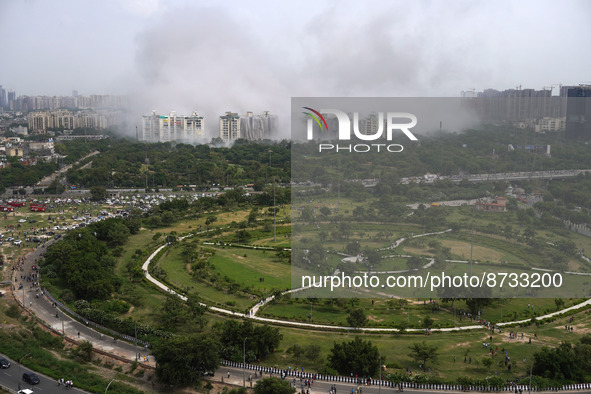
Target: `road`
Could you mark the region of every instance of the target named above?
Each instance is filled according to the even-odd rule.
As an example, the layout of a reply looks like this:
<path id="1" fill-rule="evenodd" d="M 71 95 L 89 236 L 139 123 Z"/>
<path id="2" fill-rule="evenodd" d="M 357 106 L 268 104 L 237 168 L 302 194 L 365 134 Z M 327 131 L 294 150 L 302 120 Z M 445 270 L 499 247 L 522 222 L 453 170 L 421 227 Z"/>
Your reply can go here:
<path id="1" fill-rule="evenodd" d="M 23 264 L 13 272 L 12 281 L 15 290 L 23 283 L 23 289 L 14 291 L 14 295 L 17 301 L 26 307 L 27 311 L 35 315 L 54 331 L 63 334 L 69 341 L 80 342 L 85 340 L 92 342 L 94 349 L 128 360 L 135 360 L 137 354 L 141 364 L 155 367 L 155 358 L 150 356 L 148 351 L 127 342 L 116 340 L 112 337 L 104 335 L 75 320 L 57 308 L 44 296 L 40 290 L 32 285 L 32 281 L 28 281 L 24 278 L 35 273 L 32 267 L 41 256 L 48 246 L 56 241 L 53 239 L 34 249 L 26 256 Z M 38 391 L 44 393 L 62 392 L 63 387 L 58 391 L 57 384 L 52 391 Z M 9 369 L 15 378 L 13 366 Z M 51 378 L 41 378 L 42 382 Z M 9 387 L 16 388 L 14 382 Z M 35 386 L 35 394 L 38 388 L 43 386 Z M 63 376 L 66 380 L 74 378 Z"/>
<path id="2" fill-rule="evenodd" d="M 64 174 L 71 168 L 83 160 L 87 158 L 100 153 L 99 151 L 94 151 L 79 159 L 79 160 L 74 163 L 67 165 L 58 170 L 42 179 L 36 186 L 38 188 L 45 188 L 49 186 L 53 180 L 57 179 L 58 176 Z"/>
<path id="3" fill-rule="evenodd" d="M 358 386 L 362 388 L 362 394 L 380 394 L 380 388 L 377 386 L 368 386 L 346 383 L 339 383 L 318 381 L 314 381 L 313 385 L 309 388 L 305 387 L 311 394 L 324 393 L 328 393 L 332 385 L 336 386 L 338 393 L 346 394 L 351 393 L 351 389 L 356 389 Z M 212 380 L 220 382 L 221 381 L 239 386 L 243 386 L 243 370 L 238 368 L 230 367 L 222 367 L 216 371 Z M 258 380 L 264 377 L 270 377 L 271 375 L 267 373 L 262 377 L 259 375 L 254 379 L 254 372 L 249 370 L 244 370 L 244 379 L 246 387 L 251 387 L 250 383 L 248 380 L 250 376 L 253 379 L 252 386 L 254 386 Z M 396 388 L 381 387 L 382 394 L 389 394 L 398 392 Z M 301 391 L 303 382 L 297 377 L 295 380 L 295 387 L 298 394 Z M 428 393 L 433 394 L 435 391 L 424 391 L 405 389 L 414 393 Z M 294 386 L 294 377 L 284 378 Z M 280 377 L 274 373 L 273 377 Z M 453 393 L 453 391 L 446 391 L 446 393 Z M 231 377 L 228 380 L 228 371 Z"/>
<path id="4" fill-rule="evenodd" d="M 18 364 L 17 361 L 11 359 L 1 354 L 0 356 L 9 360 L 12 365 L 7 369 L 0 369 L 0 385 L 9 390 L 14 390 L 14 392 L 20 389 L 30 388 L 37 394 L 47 394 L 62 393 L 66 390 L 64 386 L 57 386 L 56 380 L 36 372 L 40 379 L 40 383 L 36 385 L 31 385 L 22 381 L 22 374 L 25 372 L 31 372 L 31 370 Z M 68 393 L 86 393 L 86 392 L 75 387 L 76 383 L 74 380 L 74 388 L 68 389 Z"/>
<path id="5" fill-rule="evenodd" d="M 43 321 L 55 331 L 64 335 L 71 341 L 80 341 L 87 340 L 93 343 L 94 348 L 127 360 L 134 360 L 139 353 L 140 364 L 155 367 L 155 359 L 143 349 L 122 341 L 116 341 L 111 337 L 105 336 L 85 325 L 71 318 L 57 308 L 37 289 L 25 278 L 35 273 L 32 267 L 49 245 L 56 241 L 50 240 L 44 245 L 38 246 L 27 255 L 23 264 L 13 272 L 12 282 L 16 290 L 22 282 L 24 288 L 14 291 L 15 298 L 26 307 L 29 312 L 34 314 Z M 351 327 L 338 327 L 308 323 L 292 322 L 263 318 L 254 315 L 255 311 L 249 316 L 258 321 L 310 328 L 351 330 Z M 15 387 L 18 383 L 17 379 L 22 373 L 15 375 L 13 367 L 8 370 L 1 371 L 2 376 L 0 383 L 6 379 L 7 387 Z M 52 379 L 42 376 L 42 384 L 35 390 L 46 393 L 61 392 L 62 388 L 55 387 L 51 388 Z M 176 293 L 149 275 L 147 271 L 149 263 L 161 248 L 149 257 L 144 264 L 143 269 L 148 279 L 159 287 L 172 293 Z M 327 393 L 332 383 L 317 381 L 310 393 Z M 443 329 L 433 329 L 433 331 L 443 331 L 481 329 L 480 325 Z M 336 392 L 345 393 L 349 392 L 355 385 L 339 383 Z M 237 379 L 229 382 L 241 385 L 242 379 L 241 370 L 235 368 L 233 374 L 231 370 L 231 379 L 234 374 Z M 591 303 L 591 299 L 585 302 L 562 311 L 539 317 L 539 319 L 581 307 Z M 219 308 L 210 308 L 216 312 L 241 317 L 246 315 Z M 369 394 L 378 393 L 380 388 L 374 387 L 363 387 L 363 393 Z M 360 331 L 375 332 L 373 331 L 392 332 L 397 329 L 389 329 L 365 328 Z M 221 380 L 222 375 L 227 373 L 228 367 L 222 367 L 216 373 L 216 378 Z M 394 392 L 392 388 L 381 388 L 383 393 Z M 300 390 L 298 379 L 295 384 Z M 517 322 L 498 324 L 505 325 Z M 148 355 L 148 361 L 143 360 Z M 64 377 L 65 380 L 73 377 Z M 48 379 L 47 385 L 43 384 Z"/>

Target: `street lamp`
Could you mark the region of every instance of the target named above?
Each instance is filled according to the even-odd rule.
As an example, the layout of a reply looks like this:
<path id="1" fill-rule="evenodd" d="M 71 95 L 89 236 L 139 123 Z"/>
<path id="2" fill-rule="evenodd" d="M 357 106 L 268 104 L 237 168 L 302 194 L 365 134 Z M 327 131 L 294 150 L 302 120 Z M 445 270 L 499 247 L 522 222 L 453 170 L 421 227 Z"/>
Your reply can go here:
<path id="1" fill-rule="evenodd" d="M 26 354 L 18 359 L 19 369 L 19 376 L 22 376 L 22 366 L 21 361 L 28 356 L 32 355 L 31 354 L 30 352 Z"/>
<path id="2" fill-rule="evenodd" d="M 107 386 L 105 390 L 105 394 L 106 394 L 108 389 L 111 384 L 115 379 L 112 379 Z"/>
<path id="3" fill-rule="evenodd" d="M 243 387 L 245 387 L 245 344 L 248 337 L 245 337 L 243 343 Z"/>
<path id="4" fill-rule="evenodd" d="M 274 242 L 276 242 L 276 202 L 275 181 L 275 177 L 272 176 L 271 156 L 273 152 L 270 148 L 268 152 L 269 154 L 269 162 L 270 172 L 273 184 L 273 212 L 274 226 L 273 224 L 274 232 Z"/>
<path id="5" fill-rule="evenodd" d="M 530 376 L 528 390 L 528 394 L 531 394 L 532 375 L 533 367 L 533 359 L 530 364 Z"/>
<path id="6" fill-rule="evenodd" d="M 382 365 L 381 361 L 382 357 L 380 353 L 379 362 L 379 369 L 380 373 L 379 386 L 379 393 L 381 394 L 382 376 Z"/>

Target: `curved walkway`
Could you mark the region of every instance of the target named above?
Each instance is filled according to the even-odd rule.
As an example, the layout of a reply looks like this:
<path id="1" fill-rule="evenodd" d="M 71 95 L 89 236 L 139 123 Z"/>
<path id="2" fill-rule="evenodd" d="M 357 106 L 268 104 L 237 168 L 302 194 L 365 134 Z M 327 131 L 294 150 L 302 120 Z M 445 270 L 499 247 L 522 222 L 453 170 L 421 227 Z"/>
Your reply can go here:
<path id="1" fill-rule="evenodd" d="M 221 308 L 208 306 L 200 302 L 201 305 L 206 307 L 210 310 L 222 314 L 237 317 L 249 318 L 258 321 L 277 325 L 288 326 L 299 328 L 308 328 L 326 330 L 339 330 L 369 332 L 399 332 L 398 328 L 373 328 L 371 327 L 359 328 L 344 326 L 338 326 L 308 323 L 260 317 L 256 315 L 261 307 L 273 300 L 275 296 L 271 296 L 259 302 L 245 314 Z M 153 252 L 143 264 L 142 268 L 147 280 L 166 292 L 171 294 L 175 294 L 186 302 L 187 298 L 167 286 L 153 277 L 149 273 L 149 266 L 155 256 L 169 244 L 166 244 L 161 246 Z M 536 317 L 537 320 L 549 318 L 569 311 L 578 309 L 591 304 L 591 298 L 581 303 L 562 310 L 545 315 Z M 447 328 L 436 328 L 429 330 L 433 332 L 447 332 L 459 330 L 467 330 L 482 329 L 486 327 L 480 325 L 473 325 L 469 326 L 462 326 Z M 532 319 L 525 319 L 525 320 L 498 323 L 495 325 L 502 326 L 524 323 Z M 304 290 L 306 288 L 298 288 L 283 292 L 282 295 L 288 294 Z M 444 233 L 452 230 L 447 230 L 442 232 L 416 235 L 415 237 Z M 425 329 L 407 329 L 408 332 L 423 332 Z M 404 237 L 391 245 L 391 248 L 400 244 L 404 239 Z M 193 235 L 193 234 L 178 238 L 182 240 Z M 194 233 L 199 234 L 204 232 Z"/>

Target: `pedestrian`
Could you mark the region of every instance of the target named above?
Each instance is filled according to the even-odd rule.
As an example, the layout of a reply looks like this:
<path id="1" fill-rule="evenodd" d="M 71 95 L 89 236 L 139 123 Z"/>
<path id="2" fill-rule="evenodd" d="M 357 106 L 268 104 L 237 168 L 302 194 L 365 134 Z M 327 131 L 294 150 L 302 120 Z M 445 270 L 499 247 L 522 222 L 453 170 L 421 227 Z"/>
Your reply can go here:
<path id="1" fill-rule="evenodd" d="M 230 371 L 228 371 L 227 373 L 227 377 L 229 380 L 230 376 Z"/>

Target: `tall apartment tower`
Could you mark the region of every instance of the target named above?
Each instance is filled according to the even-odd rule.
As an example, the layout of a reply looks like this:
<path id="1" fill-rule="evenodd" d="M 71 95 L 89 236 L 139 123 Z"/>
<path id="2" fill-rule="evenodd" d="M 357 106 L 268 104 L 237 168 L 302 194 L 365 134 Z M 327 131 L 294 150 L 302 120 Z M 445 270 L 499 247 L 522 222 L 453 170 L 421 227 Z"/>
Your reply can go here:
<path id="1" fill-rule="evenodd" d="M 566 98 L 567 102 L 566 109 L 566 132 L 565 136 L 569 140 L 577 141 L 582 140 L 591 140 L 591 85 L 581 85 L 579 86 L 574 86 L 566 87 Z"/>
<path id="2" fill-rule="evenodd" d="M 222 140 L 227 141 L 233 141 L 237 139 L 241 138 L 240 119 L 238 113 L 226 112 L 226 115 L 220 116 L 219 119 L 219 136 Z"/>
<path id="3" fill-rule="evenodd" d="M 7 108 L 8 106 L 8 104 L 6 94 L 6 90 L 0 84 L 0 108 Z"/>
<path id="4" fill-rule="evenodd" d="M 139 140 L 150 142 L 172 142 L 172 141 L 191 144 L 201 142 L 204 137 L 204 118 L 194 111 L 190 116 L 178 115 L 173 111 L 168 115 L 159 115 L 157 111 L 153 111 L 152 115 L 146 115 L 142 117 L 142 130 L 140 135 L 137 136 Z"/>
<path id="5" fill-rule="evenodd" d="M 254 140 L 271 139 L 277 132 L 277 116 L 271 115 L 269 111 L 265 111 L 262 115 L 254 115 L 253 112 L 247 112 L 246 116 L 240 117 L 240 130 L 241 138 L 253 141 Z"/>

